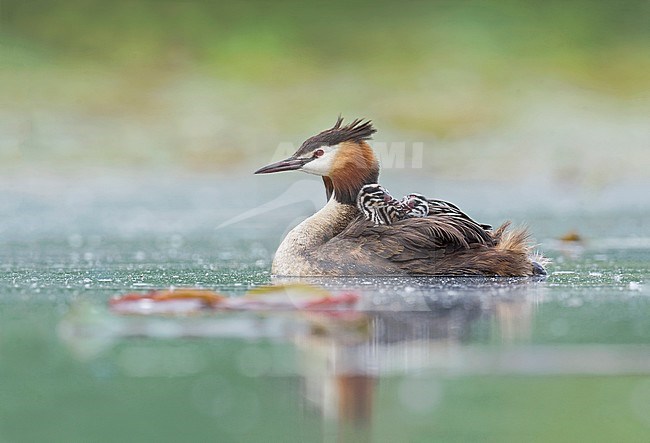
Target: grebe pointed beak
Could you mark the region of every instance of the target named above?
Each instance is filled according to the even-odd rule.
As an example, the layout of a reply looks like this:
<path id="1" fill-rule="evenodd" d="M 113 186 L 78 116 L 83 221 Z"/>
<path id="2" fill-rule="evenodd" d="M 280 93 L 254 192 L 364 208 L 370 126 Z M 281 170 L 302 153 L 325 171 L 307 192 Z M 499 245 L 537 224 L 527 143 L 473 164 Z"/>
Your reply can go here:
<path id="1" fill-rule="evenodd" d="M 254 174 L 262 174 L 278 172 L 294 170 L 298 170 L 312 159 L 308 158 L 296 158 L 290 157 L 290 158 L 270 164 L 261 168 L 254 172 Z"/>

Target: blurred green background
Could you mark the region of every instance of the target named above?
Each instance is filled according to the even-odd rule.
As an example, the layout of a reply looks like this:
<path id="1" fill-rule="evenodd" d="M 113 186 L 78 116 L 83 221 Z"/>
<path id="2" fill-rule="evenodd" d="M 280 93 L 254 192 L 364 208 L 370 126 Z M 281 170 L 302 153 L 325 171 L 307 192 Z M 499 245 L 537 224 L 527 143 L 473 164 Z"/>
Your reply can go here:
<path id="1" fill-rule="evenodd" d="M 372 118 L 380 131 L 375 139 L 382 142 L 424 142 L 423 168 L 444 178 L 517 180 L 532 176 L 557 182 L 600 187 L 619 180 L 646 180 L 650 162 L 647 116 L 650 109 L 650 4 L 646 1 L 443 1 L 429 2 L 257 1 L 0 0 L 0 165 L 1 169 L 72 171 L 98 167 L 220 171 L 261 165 L 306 137 L 331 125 L 337 116 Z"/>

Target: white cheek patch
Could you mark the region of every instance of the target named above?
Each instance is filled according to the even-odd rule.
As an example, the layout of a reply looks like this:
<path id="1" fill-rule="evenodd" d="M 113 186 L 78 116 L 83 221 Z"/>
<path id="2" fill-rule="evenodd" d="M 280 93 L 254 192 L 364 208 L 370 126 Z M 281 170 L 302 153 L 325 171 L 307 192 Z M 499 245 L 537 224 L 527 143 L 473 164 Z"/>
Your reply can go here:
<path id="1" fill-rule="evenodd" d="M 303 166 L 301 170 L 308 173 L 321 176 L 327 176 L 332 169 L 338 146 L 324 146 L 320 148 L 325 152 L 322 156 L 310 161 Z"/>

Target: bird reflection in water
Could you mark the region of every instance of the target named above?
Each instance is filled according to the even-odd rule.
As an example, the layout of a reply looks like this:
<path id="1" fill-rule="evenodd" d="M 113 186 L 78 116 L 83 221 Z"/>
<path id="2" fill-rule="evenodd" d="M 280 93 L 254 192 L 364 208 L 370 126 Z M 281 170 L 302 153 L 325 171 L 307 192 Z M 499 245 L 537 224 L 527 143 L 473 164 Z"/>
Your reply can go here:
<path id="1" fill-rule="evenodd" d="M 339 288 L 353 289 L 362 293 L 361 302 L 352 317 L 338 313 L 309 313 L 307 333 L 296 335 L 293 339 L 298 350 L 305 402 L 320 413 L 341 441 L 369 440 L 376 394 L 382 379 L 392 376 L 416 377 L 420 374 L 449 375 L 487 371 L 486 359 L 474 358 L 468 344 L 483 343 L 513 344 L 526 342 L 530 337 L 534 308 L 543 296 L 544 286 L 528 279 L 455 278 L 445 279 L 426 278 L 392 279 L 310 279 L 306 281 L 335 290 Z"/>

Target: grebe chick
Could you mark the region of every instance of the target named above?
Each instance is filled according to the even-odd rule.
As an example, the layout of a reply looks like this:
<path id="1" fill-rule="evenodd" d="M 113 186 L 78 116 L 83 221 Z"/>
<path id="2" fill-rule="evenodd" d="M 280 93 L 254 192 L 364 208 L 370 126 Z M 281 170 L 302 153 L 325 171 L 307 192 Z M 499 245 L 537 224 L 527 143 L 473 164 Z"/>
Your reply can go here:
<path id="1" fill-rule="evenodd" d="M 401 206 L 405 209 L 405 217 L 426 217 L 429 213 L 429 204 L 428 199 L 424 196 L 420 194 L 415 193 L 411 193 L 402 198 L 400 202 Z"/>
<path id="2" fill-rule="evenodd" d="M 425 217 L 429 212 L 427 199 L 418 194 L 410 194 L 399 201 L 392 196 L 389 191 L 379 184 L 369 184 L 363 186 L 359 192 L 356 203 L 358 208 L 366 219 L 372 222 L 376 225 L 389 225 L 399 220 L 411 217 Z"/>
<path id="3" fill-rule="evenodd" d="M 322 177 L 328 202 L 323 208 L 291 230 L 278 247 L 272 265 L 273 275 L 293 276 L 424 275 L 459 275 L 526 276 L 547 274 L 542 265 L 544 258 L 533 256 L 526 229 L 510 229 L 507 221 L 494 231 L 490 226 L 476 222 L 451 203 L 440 200 L 425 199 L 428 204 L 428 213 L 423 217 L 425 208 L 416 203 L 422 196 L 407 197 L 402 203 L 395 203 L 377 189 L 369 193 L 371 198 L 381 198 L 390 207 L 397 206 L 397 220 L 390 223 L 380 223 L 393 220 L 393 209 L 386 209 L 386 215 L 376 216 L 379 223 L 369 224 L 364 211 L 367 204 L 357 207 L 359 193 L 366 185 L 378 183 L 379 164 L 368 141 L 376 131 L 370 121 L 356 120 L 345 126 L 340 116 L 334 126 L 306 140 L 291 157 L 259 169 L 256 174 L 298 170 Z M 400 208 L 409 210 L 411 215 L 400 218 Z"/>
<path id="4" fill-rule="evenodd" d="M 400 219 L 400 202 L 391 196 L 388 190 L 378 184 L 369 184 L 363 186 L 359 192 L 356 201 L 356 205 L 363 215 L 365 219 L 372 222 L 376 225 L 389 225 Z"/>

